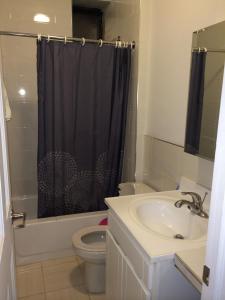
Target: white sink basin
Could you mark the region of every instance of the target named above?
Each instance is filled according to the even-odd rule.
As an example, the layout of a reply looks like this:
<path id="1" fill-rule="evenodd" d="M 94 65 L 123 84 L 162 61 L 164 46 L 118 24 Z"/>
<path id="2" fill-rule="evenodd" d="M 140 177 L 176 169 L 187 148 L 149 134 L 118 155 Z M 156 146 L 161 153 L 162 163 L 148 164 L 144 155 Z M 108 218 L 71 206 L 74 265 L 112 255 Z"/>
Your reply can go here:
<path id="1" fill-rule="evenodd" d="M 177 238 L 177 235 L 184 238 L 186 240 L 198 240 L 203 238 L 206 236 L 207 230 L 208 220 L 191 213 L 186 205 L 180 208 L 176 208 L 174 204 L 178 199 L 174 199 L 169 197 L 163 196 L 151 196 L 147 199 L 137 200 L 131 203 L 129 209 L 130 214 L 134 220 L 146 229 L 162 237 L 172 239 Z"/>

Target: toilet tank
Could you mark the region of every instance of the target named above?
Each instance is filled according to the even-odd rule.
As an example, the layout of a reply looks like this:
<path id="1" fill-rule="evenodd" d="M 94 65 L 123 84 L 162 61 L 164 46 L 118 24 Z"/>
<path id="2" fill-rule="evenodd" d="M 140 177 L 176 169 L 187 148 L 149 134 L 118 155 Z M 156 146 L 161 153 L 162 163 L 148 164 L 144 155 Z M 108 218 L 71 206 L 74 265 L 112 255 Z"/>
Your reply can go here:
<path id="1" fill-rule="evenodd" d="M 138 194 L 149 193 L 156 192 L 154 189 L 147 185 L 143 183 L 139 182 L 127 182 L 119 184 L 119 195 L 122 196 Z"/>

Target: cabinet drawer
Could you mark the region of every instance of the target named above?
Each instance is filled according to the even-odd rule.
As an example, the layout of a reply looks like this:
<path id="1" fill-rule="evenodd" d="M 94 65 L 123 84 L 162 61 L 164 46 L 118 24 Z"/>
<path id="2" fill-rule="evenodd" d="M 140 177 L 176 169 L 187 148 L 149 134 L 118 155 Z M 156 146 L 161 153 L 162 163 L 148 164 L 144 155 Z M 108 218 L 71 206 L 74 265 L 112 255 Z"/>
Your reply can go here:
<path id="1" fill-rule="evenodd" d="M 127 231 L 126 229 L 117 217 L 110 211 L 109 214 L 109 229 L 113 236 L 125 255 L 127 256 L 133 267 L 137 275 L 147 288 L 150 289 L 152 288 L 152 280 L 151 275 L 153 266 L 150 263 L 147 256 L 134 239 Z"/>

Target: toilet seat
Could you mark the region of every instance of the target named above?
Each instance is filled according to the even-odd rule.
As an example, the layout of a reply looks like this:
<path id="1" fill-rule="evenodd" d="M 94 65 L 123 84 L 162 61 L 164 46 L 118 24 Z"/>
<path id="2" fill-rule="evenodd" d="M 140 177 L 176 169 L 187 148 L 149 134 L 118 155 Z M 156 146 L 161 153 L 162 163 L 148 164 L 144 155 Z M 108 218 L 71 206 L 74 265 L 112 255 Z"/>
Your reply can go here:
<path id="1" fill-rule="evenodd" d="M 73 234 L 72 238 L 73 244 L 76 248 L 82 249 L 88 251 L 94 251 L 105 252 L 106 250 L 106 245 L 105 241 L 94 243 L 96 242 L 86 243 L 83 238 L 88 235 L 93 233 L 93 234 L 97 232 L 105 232 L 108 226 L 100 225 L 96 225 L 98 226 L 92 226 L 80 229 L 80 230 Z"/>
<path id="2" fill-rule="evenodd" d="M 106 244 L 105 240 L 101 241 L 102 240 L 95 240 L 94 234 L 104 232 L 104 235 L 108 226 L 102 225 L 98 225 L 96 226 L 92 226 L 84 228 L 81 229 L 74 233 L 72 237 L 72 242 L 74 247 L 77 254 L 85 259 L 94 259 L 94 260 L 98 259 L 101 261 L 105 258 L 106 248 Z M 85 242 L 85 237 L 86 239 L 90 238 L 91 241 L 87 242 Z"/>

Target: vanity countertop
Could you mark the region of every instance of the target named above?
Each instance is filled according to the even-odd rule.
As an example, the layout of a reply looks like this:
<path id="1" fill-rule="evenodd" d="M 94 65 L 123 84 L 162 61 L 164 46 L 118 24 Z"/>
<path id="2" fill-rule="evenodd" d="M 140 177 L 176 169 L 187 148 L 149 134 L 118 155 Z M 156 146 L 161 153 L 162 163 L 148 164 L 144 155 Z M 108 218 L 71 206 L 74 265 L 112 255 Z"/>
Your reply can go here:
<path id="1" fill-rule="evenodd" d="M 206 240 L 206 235 L 200 239 L 196 240 L 182 240 L 176 239 L 164 238 L 151 231 L 148 230 L 132 219 L 129 210 L 131 205 L 133 201 L 148 199 L 149 197 L 160 196 L 165 196 L 170 197 L 174 200 L 179 200 L 182 196 L 180 191 L 169 191 L 167 192 L 161 192 L 145 194 L 133 195 L 118 197 L 106 198 L 105 201 L 107 205 L 126 228 L 128 232 L 132 235 L 144 251 L 149 257 L 152 262 L 160 261 L 162 260 L 174 258 L 175 253 L 178 253 L 182 251 L 187 250 L 198 249 L 205 246 Z"/>
<path id="2" fill-rule="evenodd" d="M 205 247 L 199 247 L 201 248 L 193 249 L 189 250 L 179 251 L 175 254 L 175 264 L 177 267 L 183 274 L 187 279 L 191 281 L 194 286 L 201 292 L 202 284 L 203 283 L 202 279 L 203 269 L 205 257 Z"/>

